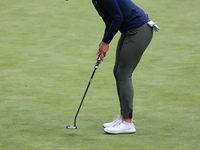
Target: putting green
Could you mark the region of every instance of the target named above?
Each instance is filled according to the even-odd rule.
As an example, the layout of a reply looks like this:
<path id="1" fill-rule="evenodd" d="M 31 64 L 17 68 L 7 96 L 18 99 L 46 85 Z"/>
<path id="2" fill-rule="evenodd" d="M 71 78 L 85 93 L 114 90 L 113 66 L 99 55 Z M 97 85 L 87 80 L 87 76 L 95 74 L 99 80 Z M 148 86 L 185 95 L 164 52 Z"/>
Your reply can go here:
<path id="1" fill-rule="evenodd" d="M 99 65 L 84 101 L 77 120 L 78 130 L 67 130 L 66 125 L 73 125 L 73 120 L 95 65 L 98 46 L 103 34 L 104 24 L 89 0 L 71 0 L 67 2 L 63 0 L 39 0 L 31 1 L 21 0 L 16 1 L 6 0 L 0 2 L 0 110 L 0 150 L 58 150 L 119 149 L 153 150 L 158 149 L 195 150 L 199 149 L 200 129 L 199 125 L 200 87 L 200 56 L 199 49 L 200 45 L 199 0 L 167 0 L 163 1 L 155 0 L 133 1 L 144 9 L 153 21 L 157 22 L 161 30 L 154 34 L 152 42 L 146 51 L 138 67 L 132 76 L 135 90 L 134 101 L 134 116 L 137 131 L 135 134 L 109 135 L 104 133 L 102 124 L 112 120 L 119 112 L 119 105 L 112 70 L 114 63 L 116 43 L 121 34 L 117 34 L 110 45 L 110 49 L 103 63 Z"/>

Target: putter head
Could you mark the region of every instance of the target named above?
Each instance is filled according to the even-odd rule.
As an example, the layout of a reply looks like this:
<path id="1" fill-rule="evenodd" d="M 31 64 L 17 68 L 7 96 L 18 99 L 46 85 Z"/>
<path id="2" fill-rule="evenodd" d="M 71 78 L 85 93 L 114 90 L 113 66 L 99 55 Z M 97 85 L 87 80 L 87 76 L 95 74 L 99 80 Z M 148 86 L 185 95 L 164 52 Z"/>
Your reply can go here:
<path id="1" fill-rule="evenodd" d="M 77 126 L 70 125 L 70 126 L 65 127 L 68 129 L 77 129 Z"/>

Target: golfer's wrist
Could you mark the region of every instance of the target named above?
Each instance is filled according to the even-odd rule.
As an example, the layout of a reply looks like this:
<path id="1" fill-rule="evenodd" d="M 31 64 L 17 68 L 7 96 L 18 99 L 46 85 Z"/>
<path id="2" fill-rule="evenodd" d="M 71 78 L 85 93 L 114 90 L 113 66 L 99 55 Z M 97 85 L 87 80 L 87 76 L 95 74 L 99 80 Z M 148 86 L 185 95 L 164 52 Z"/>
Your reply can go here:
<path id="1" fill-rule="evenodd" d="M 109 44 L 103 41 L 99 44 L 100 47 L 101 44 L 105 45 L 109 45 Z"/>

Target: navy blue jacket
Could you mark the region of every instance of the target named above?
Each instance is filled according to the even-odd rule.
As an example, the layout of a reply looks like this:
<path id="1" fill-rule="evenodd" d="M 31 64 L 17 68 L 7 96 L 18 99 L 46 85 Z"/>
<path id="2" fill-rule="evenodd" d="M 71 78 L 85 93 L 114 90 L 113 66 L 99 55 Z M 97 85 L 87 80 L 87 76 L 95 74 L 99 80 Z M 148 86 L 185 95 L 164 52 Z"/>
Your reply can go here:
<path id="1" fill-rule="evenodd" d="M 140 27 L 148 21 L 148 18 L 142 9 L 137 6 L 130 0 L 92 0 L 93 4 L 95 7 L 98 13 L 102 18 L 105 23 L 106 26 L 103 39 L 102 41 L 109 44 L 119 29 L 121 33 L 126 33 L 126 32 L 134 30 Z"/>

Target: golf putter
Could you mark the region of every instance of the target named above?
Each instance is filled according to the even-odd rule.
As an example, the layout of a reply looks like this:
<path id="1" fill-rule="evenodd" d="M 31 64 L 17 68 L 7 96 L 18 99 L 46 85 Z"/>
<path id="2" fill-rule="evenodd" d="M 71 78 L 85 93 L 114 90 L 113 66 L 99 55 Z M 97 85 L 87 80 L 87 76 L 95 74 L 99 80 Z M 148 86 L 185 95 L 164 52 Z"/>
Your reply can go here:
<path id="1" fill-rule="evenodd" d="M 99 65 L 101 60 L 100 59 L 100 54 L 95 65 L 94 70 L 91 77 L 86 89 L 81 102 L 78 109 L 74 119 L 74 125 L 67 126 L 66 128 L 69 129 L 77 129 L 76 122 L 77 117 L 83 102 L 89 87 L 92 81 L 92 80 L 97 68 L 98 68 Z"/>

